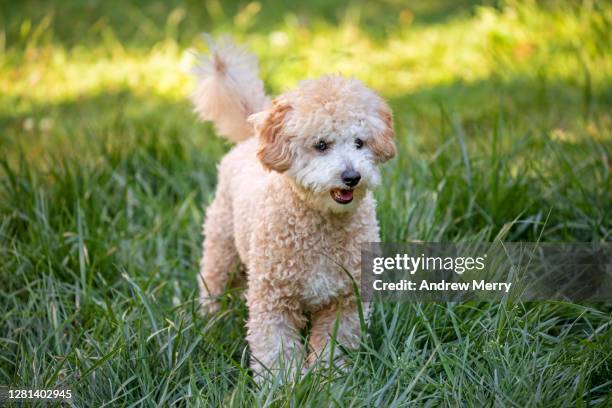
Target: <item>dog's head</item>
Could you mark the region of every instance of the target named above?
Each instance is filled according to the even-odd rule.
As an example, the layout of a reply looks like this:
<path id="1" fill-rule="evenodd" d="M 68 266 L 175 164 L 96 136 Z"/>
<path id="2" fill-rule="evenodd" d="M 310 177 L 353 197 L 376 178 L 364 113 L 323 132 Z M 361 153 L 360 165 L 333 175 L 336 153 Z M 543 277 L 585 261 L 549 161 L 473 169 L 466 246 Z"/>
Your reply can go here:
<path id="1" fill-rule="evenodd" d="M 346 79 L 340 76 L 325 76 L 319 79 L 303 81 L 297 89 L 280 96 L 274 101 L 270 109 L 251 116 L 250 121 L 254 124 L 260 143 L 258 157 L 265 168 L 285 174 L 321 208 L 338 212 L 353 209 L 364 196 L 367 190 L 376 186 L 380 181 L 380 174 L 377 166 L 393 157 L 396 152 L 391 110 L 381 98 L 355 78 Z"/>

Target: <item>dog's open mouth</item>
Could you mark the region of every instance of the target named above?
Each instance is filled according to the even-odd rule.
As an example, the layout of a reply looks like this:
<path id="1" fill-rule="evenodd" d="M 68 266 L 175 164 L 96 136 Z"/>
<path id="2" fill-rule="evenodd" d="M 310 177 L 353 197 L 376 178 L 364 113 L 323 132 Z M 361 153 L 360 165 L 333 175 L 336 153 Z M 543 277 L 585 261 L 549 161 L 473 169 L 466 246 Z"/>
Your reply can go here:
<path id="1" fill-rule="evenodd" d="M 331 189 L 330 193 L 333 199 L 338 203 L 342 204 L 346 204 L 350 203 L 353 199 L 353 190 L 351 189 Z"/>

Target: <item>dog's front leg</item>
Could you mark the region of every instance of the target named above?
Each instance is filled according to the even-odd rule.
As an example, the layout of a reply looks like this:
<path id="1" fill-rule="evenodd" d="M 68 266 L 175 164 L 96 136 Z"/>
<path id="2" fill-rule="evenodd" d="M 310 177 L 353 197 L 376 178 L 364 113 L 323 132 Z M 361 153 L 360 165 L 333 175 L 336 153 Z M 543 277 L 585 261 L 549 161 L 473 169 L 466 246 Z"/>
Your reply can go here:
<path id="1" fill-rule="evenodd" d="M 335 346 L 333 358 L 339 365 L 343 364 L 342 350 L 340 346 L 351 349 L 355 349 L 359 346 L 361 334 L 359 316 L 354 296 L 351 295 L 332 302 L 316 312 L 313 316 L 311 332 L 309 339 L 309 345 L 310 353 L 308 357 L 308 365 L 310 366 L 320 359 L 325 363 L 329 362 L 331 349 L 330 340 L 335 335 Z"/>
<path id="2" fill-rule="evenodd" d="M 294 298 L 283 296 L 276 289 L 271 287 L 264 289 L 255 283 L 249 290 L 247 301 L 249 309 L 249 318 L 247 324 L 248 331 L 247 338 L 251 351 L 251 367 L 258 382 L 269 375 L 277 375 L 280 369 L 286 369 L 290 376 L 295 375 L 303 357 L 304 347 L 301 340 L 300 331 L 304 328 L 306 320 L 301 312 L 298 302 Z"/>

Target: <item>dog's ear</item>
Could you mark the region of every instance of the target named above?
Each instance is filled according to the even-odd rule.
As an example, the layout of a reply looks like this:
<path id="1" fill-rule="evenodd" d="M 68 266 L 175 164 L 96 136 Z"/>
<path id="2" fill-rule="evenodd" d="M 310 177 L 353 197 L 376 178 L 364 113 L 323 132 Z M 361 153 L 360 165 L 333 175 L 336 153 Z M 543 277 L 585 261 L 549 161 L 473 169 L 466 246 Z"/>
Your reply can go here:
<path id="1" fill-rule="evenodd" d="M 275 100 L 269 110 L 252 115 L 249 120 L 255 127 L 256 132 L 259 138 L 259 148 L 257 156 L 264 167 L 269 170 L 274 170 L 282 173 L 290 167 L 293 157 L 289 144 L 289 137 L 283 131 L 285 120 L 287 115 L 291 110 L 291 106 L 287 103 L 277 100 Z"/>
<path id="2" fill-rule="evenodd" d="M 374 137 L 370 145 L 370 147 L 378 163 L 383 163 L 394 157 L 396 153 L 396 148 L 394 140 L 395 134 L 394 130 L 392 113 L 390 108 L 386 103 L 381 101 L 381 106 L 376 110 L 377 117 L 374 121 Z"/>

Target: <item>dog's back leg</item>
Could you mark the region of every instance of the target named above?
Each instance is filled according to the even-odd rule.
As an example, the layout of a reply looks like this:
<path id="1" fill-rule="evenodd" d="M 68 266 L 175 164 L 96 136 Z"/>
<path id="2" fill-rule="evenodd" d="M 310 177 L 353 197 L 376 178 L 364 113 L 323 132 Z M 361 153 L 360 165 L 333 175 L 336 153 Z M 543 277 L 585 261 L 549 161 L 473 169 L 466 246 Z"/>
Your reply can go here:
<path id="1" fill-rule="evenodd" d="M 231 201 L 221 188 L 206 211 L 206 216 L 203 229 L 204 234 L 203 253 L 200 265 L 199 281 L 200 291 L 200 301 L 204 313 L 213 313 L 219 309 L 218 297 L 222 294 L 228 282 L 231 271 L 239 265 L 239 257 L 235 245 L 233 234 L 233 223 Z"/>

